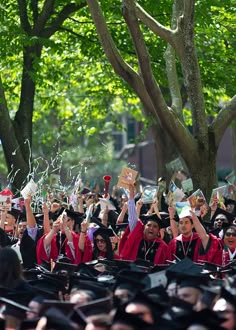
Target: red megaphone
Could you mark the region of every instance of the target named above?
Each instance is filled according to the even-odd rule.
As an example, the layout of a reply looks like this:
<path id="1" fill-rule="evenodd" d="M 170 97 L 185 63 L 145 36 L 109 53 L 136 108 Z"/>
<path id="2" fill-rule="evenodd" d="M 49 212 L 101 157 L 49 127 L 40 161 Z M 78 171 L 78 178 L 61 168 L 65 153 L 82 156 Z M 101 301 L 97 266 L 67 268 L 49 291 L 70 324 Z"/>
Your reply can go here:
<path id="1" fill-rule="evenodd" d="M 111 180 L 111 176 L 109 175 L 105 175 L 104 177 L 103 175 L 104 184 L 105 182 L 104 193 L 104 194 L 105 199 L 108 195 L 109 184 Z"/>

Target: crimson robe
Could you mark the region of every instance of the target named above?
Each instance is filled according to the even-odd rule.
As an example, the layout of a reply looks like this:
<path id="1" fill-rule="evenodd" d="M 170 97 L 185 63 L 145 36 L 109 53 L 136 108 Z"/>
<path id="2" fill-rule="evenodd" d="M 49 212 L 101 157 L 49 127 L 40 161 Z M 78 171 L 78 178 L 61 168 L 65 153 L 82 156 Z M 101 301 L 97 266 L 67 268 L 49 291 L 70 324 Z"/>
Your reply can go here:
<path id="1" fill-rule="evenodd" d="M 72 231 L 72 236 L 74 248 L 74 252 L 75 256 L 73 256 L 73 255 L 70 248 L 68 244 L 68 240 L 66 238 L 65 241 L 65 251 L 66 257 L 70 259 L 72 264 L 78 264 L 81 262 L 87 262 L 91 260 L 92 250 L 92 248 L 91 243 L 86 234 L 85 241 L 85 248 L 84 253 L 81 252 L 78 246 L 79 239 L 79 235 Z M 36 247 L 37 261 L 38 265 L 42 264 L 43 260 L 48 261 L 53 260 L 57 260 L 59 252 L 57 246 L 56 242 L 56 238 L 57 234 L 54 235 L 53 238 L 51 242 L 51 247 L 49 257 L 47 254 L 44 247 L 44 241 L 46 234 L 39 239 L 39 240 Z"/>
<path id="2" fill-rule="evenodd" d="M 144 239 L 144 227 L 143 223 L 139 220 L 138 220 L 137 224 L 133 231 L 129 232 L 129 228 L 126 228 L 126 230 L 122 238 L 121 237 L 120 248 L 120 255 L 121 259 L 126 260 L 130 260 L 135 261 L 137 258 L 140 243 Z M 156 238 L 154 241 L 158 243 L 158 247 L 155 254 L 154 260 L 154 264 L 164 264 L 166 263 L 167 255 L 167 250 L 168 246 L 167 245 L 162 239 Z"/>
<path id="3" fill-rule="evenodd" d="M 199 233 L 193 233 L 192 240 L 196 242 L 195 243 L 193 255 L 193 261 L 195 262 L 199 262 L 200 260 L 205 261 L 211 262 L 217 264 L 221 264 L 220 256 L 221 252 L 221 248 L 218 240 L 216 236 L 209 234 L 209 241 L 207 249 L 204 251 L 201 240 L 198 234 Z M 168 246 L 168 260 L 173 260 L 177 259 L 173 255 L 177 255 L 178 258 L 177 249 L 177 242 L 181 242 L 182 238 L 184 243 L 185 242 L 189 242 L 191 241 L 191 237 L 185 237 L 181 235 L 180 235 L 171 240 Z"/>

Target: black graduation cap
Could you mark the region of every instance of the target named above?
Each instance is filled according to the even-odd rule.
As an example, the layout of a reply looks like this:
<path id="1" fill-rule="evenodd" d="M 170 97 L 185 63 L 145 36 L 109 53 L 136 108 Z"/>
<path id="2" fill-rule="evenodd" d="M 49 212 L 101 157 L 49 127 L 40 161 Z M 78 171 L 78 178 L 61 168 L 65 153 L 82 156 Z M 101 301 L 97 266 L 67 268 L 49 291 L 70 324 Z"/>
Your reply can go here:
<path id="1" fill-rule="evenodd" d="M 6 212 L 11 215 L 17 220 L 21 213 L 21 211 L 17 209 L 13 208 L 10 208 L 12 209 Z"/>
<path id="2" fill-rule="evenodd" d="M 152 287 L 144 290 L 145 294 L 146 294 L 150 297 L 156 302 L 157 302 L 165 307 L 166 307 L 169 305 L 169 301 L 170 299 L 168 294 L 166 290 L 163 285 L 159 285 L 159 286 Z"/>
<path id="3" fill-rule="evenodd" d="M 182 287 L 185 286 L 195 287 L 199 288 L 200 284 L 206 283 L 210 280 L 208 274 L 204 274 L 203 271 L 203 266 L 195 263 L 191 260 L 188 258 L 184 258 L 184 259 L 170 266 L 169 267 L 166 271 L 166 275 L 169 280 L 174 279 L 176 279 L 178 283 L 179 282 Z"/>
<path id="4" fill-rule="evenodd" d="M 77 272 L 78 270 L 78 265 L 56 261 L 53 269 L 53 273 L 64 273 L 68 275 L 71 275 Z"/>
<path id="5" fill-rule="evenodd" d="M 86 317 L 83 313 L 79 308 L 73 308 L 73 310 L 71 312 L 68 316 L 72 322 L 84 329 L 85 328 L 87 324 Z"/>
<path id="6" fill-rule="evenodd" d="M 226 320 L 217 313 L 207 308 L 208 309 L 203 309 L 200 311 L 193 311 L 193 310 L 186 315 L 182 315 L 177 318 L 177 322 L 180 324 L 184 325 L 184 328 L 188 328 L 191 325 L 202 325 L 208 328 L 209 329 L 219 330 L 223 330 L 224 328 L 219 325 Z"/>
<path id="7" fill-rule="evenodd" d="M 113 291 L 115 291 L 117 289 L 125 289 L 129 291 L 133 294 L 137 292 L 135 291 L 143 290 L 146 286 L 146 284 L 138 279 L 138 278 L 133 277 L 129 277 L 126 273 L 124 274 L 123 275 L 122 272 L 117 276 L 116 281 L 113 287 Z"/>
<path id="8" fill-rule="evenodd" d="M 133 329 L 137 330 L 142 329 L 147 329 L 151 326 L 141 318 L 138 316 L 134 314 L 125 312 L 124 308 L 121 307 L 117 309 L 114 315 L 112 322 L 113 325 L 118 323 L 121 324 L 130 325 L 132 328 Z"/>
<path id="9" fill-rule="evenodd" d="M 102 223 L 100 219 L 94 216 L 92 216 L 90 222 L 91 223 L 95 223 L 96 224 L 101 228 L 102 228 L 106 229 L 107 227 L 103 224 Z"/>
<path id="10" fill-rule="evenodd" d="M 4 287 L 1 286 L 0 289 L 0 297 L 5 298 L 11 301 L 13 301 L 17 303 L 22 305 L 27 306 L 28 304 L 36 294 L 35 293 L 34 288 L 33 288 L 29 285 L 27 284 L 23 286 L 17 288 L 11 289 Z"/>
<path id="11" fill-rule="evenodd" d="M 220 297 L 221 296 L 223 298 L 229 303 L 233 306 L 236 306 L 236 288 L 228 287 L 227 288 L 222 286 L 221 291 Z"/>
<path id="12" fill-rule="evenodd" d="M 231 225 L 234 219 L 235 219 L 235 215 L 221 208 L 217 207 L 217 208 L 211 219 L 211 222 L 212 226 L 215 220 L 218 215 L 222 214 L 228 219 L 223 221 L 223 226 L 221 227 L 226 227 L 230 225 L 230 223 Z"/>
<path id="13" fill-rule="evenodd" d="M 236 200 L 235 200 L 228 198 L 224 198 L 224 204 L 227 208 L 228 205 L 233 205 L 234 206 L 233 213 L 235 212 L 236 208 Z"/>
<path id="14" fill-rule="evenodd" d="M 64 212 L 65 208 L 63 207 L 60 208 L 60 209 L 55 212 L 53 212 L 49 211 L 49 219 L 53 219 L 51 220 L 56 221 L 59 216 Z"/>
<path id="15" fill-rule="evenodd" d="M 108 228 L 98 228 L 93 234 L 94 238 L 95 237 L 98 235 L 111 237 L 115 236 L 115 235 L 112 229 Z"/>
<path id="16" fill-rule="evenodd" d="M 81 223 L 84 219 L 84 214 L 79 212 L 76 212 L 72 210 L 68 209 L 65 210 L 68 217 L 75 221 L 76 224 L 81 224 Z"/>
<path id="17" fill-rule="evenodd" d="M 49 273 L 45 274 L 42 274 L 40 279 L 29 281 L 29 284 L 36 290 L 38 290 L 42 292 L 56 294 L 60 291 L 65 292 L 66 290 L 66 281 L 58 277 L 57 278 L 58 274 Z"/>
<path id="18" fill-rule="evenodd" d="M 70 280 L 70 285 L 69 290 L 75 289 L 79 290 L 92 291 L 94 295 L 95 299 L 101 299 L 105 297 L 109 294 L 109 291 L 103 283 L 99 282 L 92 281 L 88 280 L 81 279 L 77 277 L 72 277 Z"/>
<path id="19" fill-rule="evenodd" d="M 69 315 L 74 307 L 75 305 L 76 304 L 66 301 L 57 300 L 51 299 L 45 299 L 44 301 L 43 299 L 42 305 L 40 311 L 40 316 L 45 315 L 45 312 L 49 309 L 53 307 L 59 310 L 65 315 Z"/>
<path id="20" fill-rule="evenodd" d="M 202 290 L 204 290 L 202 295 L 201 300 L 206 306 L 210 307 L 215 300 L 216 297 L 220 295 L 221 291 L 221 287 L 218 285 L 214 285 L 214 282 L 212 285 L 204 286 L 205 285 L 200 286 Z"/>
<path id="21" fill-rule="evenodd" d="M 43 274 L 42 273 L 42 271 L 38 269 L 28 269 L 30 270 L 26 269 L 28 270 L 23 270 L 23 274 L 24 278 L 28 281 L 33 280 L 37 280 L 39 275 Z"/>
<path id="22" fill-rule="evenodd" d="M 137 291 L 133 297 L 128 301 L 126 306 L 128 306 L 129 303 L 136 303 L 141 304 L 147 306 L 150 310 L 152 314 L 155 321 L 157 321 L 158 317 L 162 314 L 164 310 L 162 305 L 158 302 L 160 301 L 154 301 L 151 296 L 146 293 L 142 291 Z"/>
<path id="23" fill-rule="evenodd" d="M 115 228 L 114 230 L 117 235 L 120 231 L 122 231 L 126 230 L 126 229 L 129 224 L 128 222 L 124 223 L 116 223 Z"/>
<path id="24" fill-rule="evenodd" d="M 41 213 L 35 213 L 34 215 L 36 223 L 41 226 L 43 225 L 44 215 Z"/>
<path id="25" fill-rule="evenodd" d="M 111 311 L 112 307 L 112 298 L 111 296 L 107 296 L 99 299 L 93 300 L 85 304 L 80 306 L 79 308 L 86 317 L 90 316 L 91 315 L 95 315 L 99 314 L 108 313 Z"/>
<path id="26" fill-rule="evenodd" d="M 49 329 L 66 330 L 64 329 L 70 330 L 74 330 L 73 324 L 72 323 L 70 319 L 59 307 L 59 305 L 57 305 L 57 307 L 52 306 L 47 309 L 43 314 L 47 319 L 47 327 L 45 328 Z M 61 304 L 64 303 L 64 310 L 66 310 L 66 304 L 69 305 L 69 303 L 63 302 L 61 302 Z"/>
<path id="27" fill-rule="evenodd" d="M 148 221 L 152 221 L 156 222 L 159 226 L 159 228 L 163 228 L 163 224 L 164 225 L 162 221 L 156 214 L 155 212 L 154 214 L 146 215 L 147 214 L 141 215 L 140 216 L 140 220 L 145 224 L 147 224 Z"/>
<path id="28" fill-rule="evenodd" d="M 6 307 L 4 311 L 3 310 L 3 314 L 13 316 L 19 319 L 24 319 L 26 311 L 30 311 L 33 312 L 27 306 L 17 302 L 14 300 L 9 299 L 2 297 L 0 297 L 0 303 L 5 305 Z"/>
<path id="29" fill-rule="evenodd" d="M 21 212 L 19 215 L 18 220 L 17 218 L 17 223 L 27 222 L 25 221 L 27 221 L 26 217 L 26 213 L 25 212 Z"/>
<path id="30" fill-rule="evenodd" d="M 94 260 L 93 263 L 80 263 L 78 266 L 78 272 L 80 276 L 80 279 L 83 276 L 89 278 L 90 280 L 95 279 L 96 281 L 96 277 L 101 273 L 99 271 L 94 268 L 94 264 L 95 265 L 99 262 Z M 78 275 L 77 277 L 74 278 L 78 278 Z"/>

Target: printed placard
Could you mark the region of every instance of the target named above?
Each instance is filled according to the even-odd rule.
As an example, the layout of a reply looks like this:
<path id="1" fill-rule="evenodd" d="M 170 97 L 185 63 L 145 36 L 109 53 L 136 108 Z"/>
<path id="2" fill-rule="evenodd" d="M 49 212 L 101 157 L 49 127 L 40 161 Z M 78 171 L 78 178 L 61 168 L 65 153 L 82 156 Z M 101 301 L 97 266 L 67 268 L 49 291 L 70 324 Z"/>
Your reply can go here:
<path id="1" fill-rule="evenodd" d="M 224 204 L 224 197 L 227 190 L 227 185 L 225 185 L 220 187 L 219 187 L 212 190 L 211 199 L 210 197 L 210 201 L 209 205 L 210 204 L 212 203 L 214 198 L 217 198 L 218 204 L 220 205 Z"/>
<path id="2" fill-rule="evenodd" d="M 141 199 L 144 204 L 149 204 L 153 203 L 153 202 L 155 198 L 156 196 L 157 198 L 157 193 L 159 189 L 159 187 L 157 186 L 146 186 L 143 190 L 142 197 Z"/>
<path id="3" fill-rule="evenodd" d="M 122 187 L 128 189 L 130 184 L 134 184 L 138 174 L 138 172 L 130 168 L 124 167 L 121 172 L 117 185 L 118 187 Z"/>
<path id="4" fill-rule="evenodd" d="M 189 178 L 181 182 L 182 187 L 184 191 L 184 192 L 188 193 L 186 192 L 191 192 L 193 189 L 193 182 L 191 178 Z"/>
<path id="5" fill-rule="evenodd" d="M 206 205 L 206 200 L 204 195 L 202 191 L 199 188 L 198 190 L 194 192 L 191 196 L 189 196 L 188 200 L 191 206 L 191 208 L 197 208 L 197 209 L 204 205 L 205 203 Z"/>
<path id="6" fill-rule="evenodd" d="M 5 211 L 10 211 L 11 209 L 11 203 L 12 199 L 10 195 L 9 196 L 5 195 L 0 195 L 0 211 L 7 212 Z"/>

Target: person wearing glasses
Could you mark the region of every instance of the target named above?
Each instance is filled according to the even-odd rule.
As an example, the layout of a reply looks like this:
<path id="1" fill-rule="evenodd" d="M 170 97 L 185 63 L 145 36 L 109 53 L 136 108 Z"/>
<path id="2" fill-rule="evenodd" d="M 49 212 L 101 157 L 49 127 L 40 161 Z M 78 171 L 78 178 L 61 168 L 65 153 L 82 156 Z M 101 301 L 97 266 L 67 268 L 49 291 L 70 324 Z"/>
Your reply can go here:
<path id="1" fill-rule="evenodd" d="M 223 247 L 222 256 L 222 266 L 224 266 L 236 259 L 236 227 L 235 225 L 231 225 L 225 229 L 224 232 L 223 238 L 221 241 Z"/>
<path id="2" fill-rule="evenodd" d="M 114 253 L 112 246 L 111 237 L 115 236 L 114 235 L 113 231 L 111 229 L 99 228 L 94 232 L 93 237 L 93 242 L 94 244 L 92 258 L 94 260 L 103 258 L 112 260 L 113 259 L 121 259 L 118 255 Z"/>

